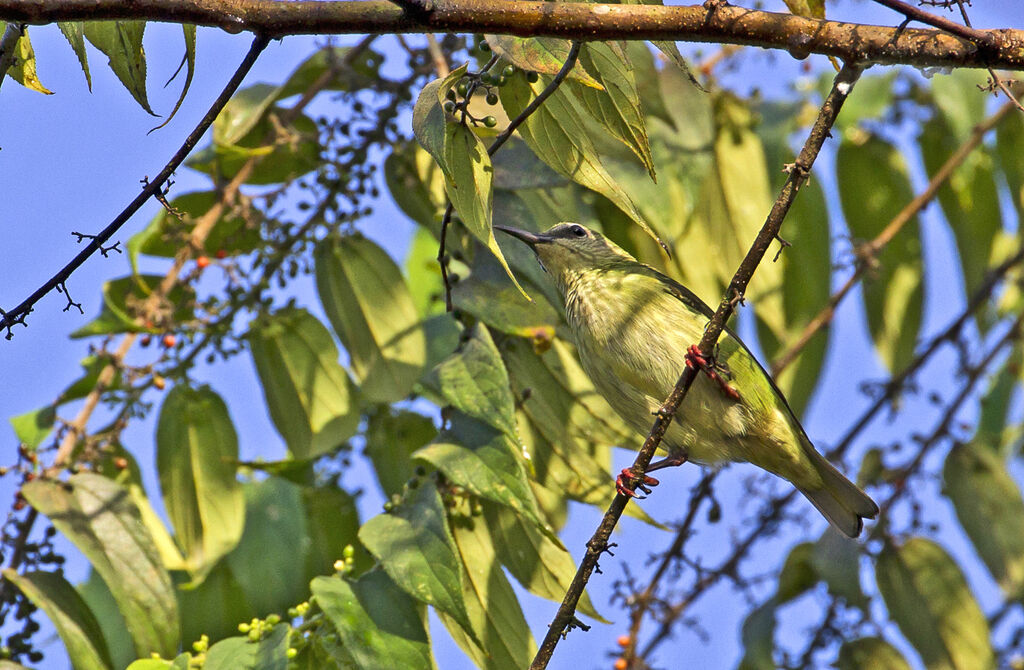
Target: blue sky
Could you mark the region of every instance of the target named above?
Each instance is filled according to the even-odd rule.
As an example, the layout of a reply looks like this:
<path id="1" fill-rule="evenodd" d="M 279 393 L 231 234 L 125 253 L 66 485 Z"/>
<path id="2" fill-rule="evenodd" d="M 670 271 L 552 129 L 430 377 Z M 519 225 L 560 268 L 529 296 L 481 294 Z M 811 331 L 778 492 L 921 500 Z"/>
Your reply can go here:
<path id="1" fill-rule="evenodd" d="M 101 53 L 90 51 L 94 92 L 89 93 L 76 59 L 55 26 L 31 29 L 41 79 L 56 95 L 43 97 L 6 79 L 0 93 L 0 171 L 4 176 L 0 224 L 4 233 L 4 261 L 0 266 L 0 308 L 17 304 L 79 250 L 70 231 L 93 232 L 104 226 L 138 191 L 140 178 L 157 172 L 215 97 L 250 44 L 247 36 L 200 29 L 197 72 L 184 106 L 166 128 L 147 133 L 159 121 L 143 112 L 111 74 Z M 44 299 L 11 341 L 0 341 L 0 415 L 6 418 L 45 405 L 78 374 L 78 361 L 86 355 L 86 342 L 68 340 L 66 335 L 99 313 L 101 283 L 129 272 L 125 256 L 93 257 L 69 282 L 70 293 L 86 312 L 61 312 L 66 300 L 56 292 Z M 858 389 L 860 380 L 884 376 L 867 339 L 858 296 L 853 296 L 840 308 L 834 331 L 844 336 L 830 346 L 827 371 L 804 423 L 818 445 L 832 444 L 868 402 Z M 559 647 L 553 666 L 610 667 L 611 661 L 599 652 L 614 650 L 614 638 L 626 629 L 626 617 L 607 604 L 613 581 L 620 578 L 625 563 L 642 576 L 648 555 L 668 545 L 672 536 L 627 519 L 621 525 L 615 558 L 606 558 L 590 589 L 599 610 L 618 625 L 596 626 L 589 634 L 573 633 Z M 271 425 L 248 357 L 240 356 L 197 374 L 226 398 L 238 431 L 244 458 L 282 456 L 283 444 Z M 698 611 L 713 639 L 706 645 L 685 631 L 663 647 L 658 658 L 664 667 L 676 667 L 681 657 L 693 668 L 731 667 L 738 659 L 741 616 L 747 607 L 723 587 L 716 588 Z M 935 333 L 962 307 L 963 297 L 943 269 L 957 263 L 936 207 L 922 217 L 931 290 L 926 301 L 924 335 Z M 150 71 L 150 100 L 155 111 L 169 112 L 177 98 L 179 82 L 160 88 L 181 58 L 180 27 L 150 24 L 145 43 Z M 311 52 L 318 40 L 299 37 L 271 43 L 245 83 L 280 81 Z M 701 474 L 689 465 L 661 476 L 663 484 L 643 506 L 659 520 L 670 521 L 682 515 L 687 491 Z M 755 58 L 747 68 L 723 80 L 743 91 L 754 81 L 772 95 L 772 82 L 792 81 L 801 66 L 781 52 L 772 59 Z M 363 229 L 401 259 L 412 227 L 385 196 Z M 125 435 L 125 444 L 142 463 L 151 495 L 157 491 L 152 459 L 154 422 L 135 422 Z M 574 505 L 563 540 L 578 558 L 601 512 Z M 734 466 L 719 489 L 727 521 L 755 508 L 744 504 L 741 481 L 752 470 Z M 942 542 L 956 557 L 976 560 L 945 502 L 938 502 L 927 516 L 948 524 Z M 1024 9 L 1011 2 L 991 10 L 977 2 L 972 14 L 977 26 L 1022 25 Z M 434 620 L 433 636 L 441 669 L 473 667 Z M 534 636 L 541 637 L 556 605 L 519 592 Z M 723 524 L 695 539 L 693 545 L 710 564 L 729 547 Z M 895 24 L 892 14 L 871 4 L 843 2 L 834 11 L 861 20 Z M 911 424 L 927 431 L 933 415 L 923 401 L 911 400 L 900 418 L 900 432 Z M 967 576 L 987 612 L 999 595 L 990 577 L 980 569 Z M 924 385 L 952 389 L 942 367 L 954 368 L 954 358 L 946 353 L 921 380 Z M 286 290 L 319 314 L 319 307 L 309 278 L 299 278 Z M 183 168 L 175 178 L 175 195 L 206 186 L 204 178 Z M 117 238 L 123 243 L 159 210 L 154 201 L 133 218 Z M 890 442 L 893 429 L 883 419 L 865 435 L 860 446 Z M 784 614 L 791 635 L 814 620 L 813 597 L 804 612 Z M 789 537 L 764 545 L 763 564 L 774 566 L 785 548 L 799 538 Z M 381 497 L 372 488 L 361 500 L 364 520 L 380 509 Z M 73 582 L 87 574 L 84 560 L 72 560 L 67 570 Z M 346 482 L 373 480 L 359 460 Z M 52 642 L 45 667 L 59 667 L 59 643 Z M 1 479 L 0 503 L 13 497 L 12 480 Z M 804 539 L 816 537 L 825 523 L 808 513 L 813 529 Z M 11 429 L 0 427 L 12 454 L 16 443 Z M 633 455 L 619 451 L 615 470 L 629 464 Z M 829 66 L 824 58 L 810 57 L 815 73 Z M 824 170 L 820 178 L 828 190 L 833 170 Z M 78 407 L 64 407 L 61 415 L 70 419 Z M 916 188 L 925 182 L 922 174 L 914 174 Z M 149 261 L 155 270 L 165 265 Z"/>

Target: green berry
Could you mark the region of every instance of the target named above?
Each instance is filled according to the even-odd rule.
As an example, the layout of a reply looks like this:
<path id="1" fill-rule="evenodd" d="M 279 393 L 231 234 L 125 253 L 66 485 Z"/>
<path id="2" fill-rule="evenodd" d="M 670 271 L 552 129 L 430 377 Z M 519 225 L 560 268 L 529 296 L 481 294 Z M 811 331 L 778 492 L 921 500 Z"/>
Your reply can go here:
<path id="1" fill-rule="evenodd" d="M 516 71 L 514 66 L 512 65 L 507 65 L 503 70 L 503 74 L 508 77 L 512 76 L 515 72 Z"/>
<path id="2" fill-rule="evenodd" d="M 291 659 L 295 658 L 298 654 L 298 650 L 295 648 L 291 648 L 291 647 L 287 649 L 286 653 L 286 657 L 290 659 Z"/>
<path id="3" fill-rule="evenodd" d="M 499 87 L 504 86 L 507 82 L 507 77 L 503 74 L 497 78 L 496 85 Z"/>
<path id="4" fill-rule="evenodd" d="M 455 103 L 451 101 L 446 101 L 443 106 L 444 110 L 447 114 L 454 114 L 456 107 Z"/>
<path id="5" fill-rule="evenodd" d="M 490 115 L 485 117 L 483 121 L 485 126 L 489 128 L 494 128 L 497 124 L 497 120 L 494 116 Z"/>
<path id="6" fill-rule="evenodd" d="M 354 557 L 355 553 L 355 548 L 351 545 L 346 545 L 343 550 L 343 557 L 346 559 Z"/>
<path id="7" fill-rule="evenodd" d="M 489 45 L 486 41 L 481 41 L 478 43 L 478 47 L 481 51 L 486 52 L 490 52 L 491 50 L 490 46 Z"/>
<path id="8" fill-rule="evenodd" d="M 457 84 L 456 89 L 458 95 L 463 96 L 467 95 L 468 89 L 468 84 L 464 81 Z"/>

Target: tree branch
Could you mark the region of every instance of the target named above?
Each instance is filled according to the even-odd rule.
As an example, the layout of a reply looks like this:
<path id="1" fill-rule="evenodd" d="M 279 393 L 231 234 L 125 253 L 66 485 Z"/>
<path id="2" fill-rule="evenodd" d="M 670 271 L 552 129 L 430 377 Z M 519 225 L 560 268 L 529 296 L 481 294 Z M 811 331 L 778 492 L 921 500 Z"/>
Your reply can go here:
<path id="1" fill-rule="evenodd" d="M 860 66 L 846 64 L 838 74 L 803 147 L 765 222 L 736 272 L 699 345 L 700 352 L 710 359 L 720 335 L 770 245 L 777 235 L 783 221 L 806 178 L 846 99 L 861 73 Z M 607 550 L 609 537 L 630 498 L 619 493 L 610 505 L 597 530 L 587 544 L 587 551 L 531 665 L 531 670 L 545 669 L 559 639 L 574 618 L 577 604 L 601 554 Z M 658 411 L 655 423 L 630 469 L 640 474 L 646 469 L 697 374 L 696 368 L 686 366 L 672 392 Z"/>
<path id="2" fill-rule="evenodd" d="M 0 0 L 0 20 L 33 24 L 83 20 L 128 19 L 182 23 L 219 27 L 231 32 L 249 31 L 278 37 L 295 34 L 324 34 L 466 32 L 555 37 L 590 40 L 666 40 L 747 45 L 786 50 L 799 59 L 816 52 L 854 62 L 913 65 L 920 67 L 991 67 L 1007 69 L 1024 69 L 1024 31 L 1007 29 L 976 31 L 991 48 L 979 49 L 976 43 L 941 30 L 873 26 L 815 19 L 730 6 L 722 0 L 706 0 L 703 6 L 674 6 L 492 0 L 447 0 L 436 2 L 430 12 L 409 12 L 389 0 L 300 1 L 252 0 L 77 0 Z"/>

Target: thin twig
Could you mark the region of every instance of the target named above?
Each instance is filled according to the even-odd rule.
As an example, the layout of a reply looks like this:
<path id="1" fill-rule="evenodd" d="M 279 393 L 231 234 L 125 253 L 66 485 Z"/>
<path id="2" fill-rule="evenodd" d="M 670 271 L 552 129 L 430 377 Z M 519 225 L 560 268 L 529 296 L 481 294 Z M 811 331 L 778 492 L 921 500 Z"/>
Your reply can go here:
<path id="1" fill-rule="evenodd" d="M 858 262 L 853 273 L 839 290 L 829 298 L 828 303 L 805 327 L 792 346 L 778 356 L 771 366 L 773 375 L 777 376 L 792 363 L 817 332 L 830 323 L 840 302 L 845 298 L 853 287 L 870 269 L 871 261 L 933 198 L 966 159 L 981 143 L 985 135 L 1000 123 L 1015 106 L 1014 102 L 1007 102 L 990 117 L 975 127 L 971 135 L 945 162 L 933 176 L 924 190 L 900 210 L 895 216 L 875 238 L 857 248 Z"/>
<path id="2" fill-rule="evenodd" d="M 255 37 L 249 50 L 225 87 L 206 113 L 178 150 L 154 179 L 148 181 L 138 196 L 130 203 L 69 262 L 58 272 L 18 305 L 0 316 L 0 330 L 7 329 L 7 340 L 13 336 L 13 325 L 24 322 L 24 318 L 31 312 L 35 304 L 53 289 L 67 281 L 73 272 L 106 243 L 151 197 L 155 195 L 201 139 L 238 87 L 255 62 L 259 55 L 269 42 L 269 38 L 260 35 Z"/>
<path id="3" fill-rule="evenodd" d="M 736 272 L 699 345 L 699 351 L 707 357 L 712 355 L 719 336 L 769 247 L 778 234 L 782 223 L 798 192 L 805 182 L 810 170 L 844 103 L 861 73 L 860 66 L 847 63 L 838 74 L 803 147 L 765 222 Z M 531 670 L 546 668 L 559 639 L 574 616 L 577 604 L 601 554 L 607 550 L 609 537 L 629 501 L 629 496 L 617 494 L 587 546 L 586 553 L 559 609 L 531 665 Z M 672 392 L 660 408 L 649 435 L 631 467 L 633 472 L 642 473 L 647 467 L 697 374 L 695 368 L 686 367 Z"/>
<path id="4" fill-rule="evenodd" d="M 980 46 L 995 50 L 1000 48 L 999 41 L 992 32 L 980 31 L 969 26 L 962 25 L 941 16 L 930 13 L 918 7 L 899 0 L 873 0 L 877 3 L 899 12 L 908 18 L 917 21 L 971 41 Z"/>

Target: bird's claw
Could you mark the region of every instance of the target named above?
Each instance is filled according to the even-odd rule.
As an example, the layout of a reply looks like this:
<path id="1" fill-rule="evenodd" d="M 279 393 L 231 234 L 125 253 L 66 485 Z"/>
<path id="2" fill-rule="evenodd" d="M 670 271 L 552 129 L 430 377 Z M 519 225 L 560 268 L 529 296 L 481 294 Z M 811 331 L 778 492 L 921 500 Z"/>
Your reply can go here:
<path id="1" fill-rule="evenodd" d="M 650 487 L 657 486 L 660 482 L 656 479 L 645 474 L 641 475 L 637 475 L 632 469 L 627 467 L 622 470 L 616 479 L 616 489 L 619 494 L 633 498 L 642 498 L 646 496 L 639 496 L 636 491 L 630 488 L 628 484 L 635 484 L 634 488 L 639 489 L 645 494 L 648 495 L 652 492 Z"/>
<path id="2" fill-rule="evenodd" d="M 685 362 L 687 367 L 700 369 L 713 381 L 718 384 L 724 394 L 731 399 L 735 401 L 740 401 L 740 395 L 738 391 L 726 382 L 718 372 L 714 361 L 709 359 L 703 355 L 697 345 L 691 345 L 687 351 L 685 358 Z"/>

